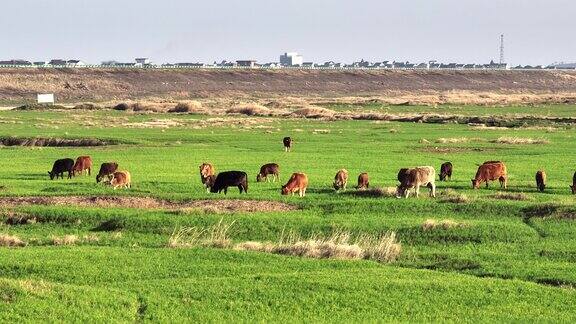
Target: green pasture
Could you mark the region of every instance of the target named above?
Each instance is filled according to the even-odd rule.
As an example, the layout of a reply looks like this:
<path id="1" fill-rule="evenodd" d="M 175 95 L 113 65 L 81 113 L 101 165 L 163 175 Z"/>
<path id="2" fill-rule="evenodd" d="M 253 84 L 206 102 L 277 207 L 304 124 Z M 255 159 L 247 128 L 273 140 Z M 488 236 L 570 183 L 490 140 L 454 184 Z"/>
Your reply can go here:
<path id="1" fill-rule="evenodd" d="M 333 121 L 177 114 L 139 114 L 111 111 L 1 111 L 0 136 L 113 139 L 123 144 L 95 147 L 0 147 L 0 197 L 25 196 L 128 196 L 153 197 L 175 201 L 214 199 L 276 200 L 300 207 L 291 212 L 221 213 L 194 211 L 183 213 L 160 209 L 78 207 L 70 204 L 0 207 L 0 233 L 17 236 L 29 244 L 22 248 L 0 247 L 0 322 L 66 321 L 111 322 L 263 322 L 437 321 L 456 322 L 572 322 L 576 321 L 576 201 L 569 188 L 576 168 L 576 126 L 563 124 L 482 130 L 468 125 L 358 121 Z M 278 240 L 287 230 L 306 235 L 327 235 L 338 230 L 377 236 L 394 230 L 403 248 L 398 261 L 385 265 L 372 261 L 309 259 L 261 253 L 202 247 L 167 248 L 170 233 L 181 227 L 206 227 L 221 221 L 232 224 L 229 234 L 233 242 Z M 431 164 L 438 170 L 445 160 L 454 164 L 452 181 L 438 183 L 438 198 L 429 198 L 427 188 L 422 188 L 420 198 L 369 197 L 356 195 L 355 182 L 359 172 L 369 172 L 371 187 L 395 187 L 398 168 Z M 249 173 L 249 194 L 241 195 L 231 187 L 227 196 L 207 193 L 199 181 L 198 166 L 203 162 L 213 162 L 217 171 L 240 170 Z M 256 183 L 255 178 L 261 164 L 278 162 L 282 184 L 296 171 L 307 173 L 310 183 L 306 198 L 280 196 L 280 183 Z M 488 160 L 503 160 L 508 167 L 509 187 L 505 192 L 519 194 L 520 200 L 494 198 L 501 190 L 497 182 L 475 191 L 470 186 L 478 164 Z M 91 155 L 96 165 L 92 175 L 51 181 L 47 173 L 55 159 Z M 99 164 L 113 160 L 133 175 L 132 190 L 115 190 L 94 181 Z M 509 112 L 564 117 L 574 115 L 574 106 L 542 106 L 537 114 L 534 107 L 511 107 Z M 347 191 L 336 193 L 332 188 L 333 177 L 340 168 L 346 168 L 351 176 Z M 90 236 L 98 240 L 83 240 L 72 246 L 53 246 L 52 237 L 65 235 Z M 465 226 L 424 230 L 422 225 L 427 219 L 455 221 Z M 545 140 L 544 144 L 497 144 L 501 136 Z M 13 213 L 37 217 L 36 223 L 17 225 L 4 224 Z M 540 169 L 546 170 L 548 181 L 545 193 L 537 192 L 533 175 Z M 463 107 L 468 114 L 508 109 L 500 107 Z M 293 152 L 285 153 L 281 143 L 284 135 L 294 138 Z M 444 200 L 446 193 L 465 195 L 468 201 L 459 203 Z M 461 139 L 450 144 L 440 139 Z"/>

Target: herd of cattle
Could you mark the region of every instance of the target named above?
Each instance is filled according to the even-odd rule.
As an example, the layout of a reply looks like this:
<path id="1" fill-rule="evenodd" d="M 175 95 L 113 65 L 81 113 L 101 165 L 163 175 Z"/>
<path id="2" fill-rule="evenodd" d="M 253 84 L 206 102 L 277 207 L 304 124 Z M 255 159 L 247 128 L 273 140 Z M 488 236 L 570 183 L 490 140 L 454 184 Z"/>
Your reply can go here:
<path id="1" fill-rule="evenodd" d="M 396 176 L 400 184 L 398 184 L 395 196 L 408 198 L 412 190 L 418 198 L 420 187 L 425 186 L 430 189 L 430 196 L 436 197 L 436 186 L 435 182 L 436 172 L 433 166 L 420 166 L 412 168 L 401 168 Z M 238 187 L 241 194 L 248 191 L 248 177 L 245 171 L 228 171 L 216 173 L 213 165 L 209 163 L 203 163 L 199 168 L 202 183 L 208 191 L 214 193 L 227 192 L 229 187 Z M 489 181 L 499 181 L 501 188 L 507 189 L 507 167 L 502 161 L 487 161 L 478 166 L 475 178 L 471 180 L 473 189 L 478 189 L 483 182 L 488 187 Z M 59 177 L 63 178 L 66 171 L 69 179 L 78 174 L 91 173 L 93 162 L 91 156 L 80 156 L 75 161 L 69 158 L 61 159 L 54 162 L 52 170 L 48 172 L 51 180 Z M 102 163 L 96 179 L 97 183 L 103 182 L 115 188 L 131 188 L 131 177 L 128 171 L 120 171 L 116 162 Z M 308 178 L 306 174 L 298 172 L 292 174 L 287 183 L 281 187 L 282 196 L 298 192 L 300 197 L 304 197 L 308 186 Z M 256 177 L 257 182 L 266 181 L 279 182 L 279 165 L 275 163 L 269 163 L 261 166 L 260 170 Z M 346 190 L 349 176 L 347 169 L 341 169 L 335 175 L 333 186 L 336 191 Z M 449 161 L 441 164 L 439 177 L 440 181 L 450 180 L 452 176 L 453 166 Z M 546 185 L 546 173 L 542 170 L 538 170 L 535 177 L 537 190 L 544 192 Z M 367 172 L 359 174 L 356 189 L 365 190 L 369 188 L 369 177 Z M 291 137 L 284 137 L 283 142 L 286 153 L 290 151 L 293 143 Z M 572 193 L 576 195 L 576 172 L 575 172 L 570 186 Z"/>

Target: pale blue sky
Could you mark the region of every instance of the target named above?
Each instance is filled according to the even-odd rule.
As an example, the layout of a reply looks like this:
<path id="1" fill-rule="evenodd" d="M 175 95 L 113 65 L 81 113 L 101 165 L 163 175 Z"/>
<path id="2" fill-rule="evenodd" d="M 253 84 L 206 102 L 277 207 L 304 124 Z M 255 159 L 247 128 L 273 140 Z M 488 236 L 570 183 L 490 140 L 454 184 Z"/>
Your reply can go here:
<path id="1" fill-rule="evenodd" d="M 215 0 L 207 1 L 161 0 L 3 0 L 0 27 L 2 31 L 0 59 L 20 58 L 32 60 L 56 58 L 78 58 L 94 63 L 110 59 L 129 61 L 141 56 L 149 57 L 155 62 L 206 62 L 252 58 L 262 62 L 276 61 L 283 51 L 298 51 L 309 61 L 321 62 L 329 60 L 348 62 L 360 59 L 426 61 L 434 59 L 445 62 L 469 62 L 482 63 L 498 58 L 499 36 L 503 32 L 506 37 L 506 59 L 513 64 L 547 64 L 557 61 L 576 61 L 576 0 L 357 0 L 353 1 L 333 0 Z"/>

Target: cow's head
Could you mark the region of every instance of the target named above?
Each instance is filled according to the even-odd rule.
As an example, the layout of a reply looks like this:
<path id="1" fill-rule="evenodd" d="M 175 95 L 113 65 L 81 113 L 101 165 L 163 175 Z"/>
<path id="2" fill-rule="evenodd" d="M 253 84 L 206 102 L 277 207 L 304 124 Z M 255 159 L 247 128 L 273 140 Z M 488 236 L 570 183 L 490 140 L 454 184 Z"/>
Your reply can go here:
<path id="1" fill-rule="evenodd" d="M 479 189 L 480 185 L 480 180 L 476 179 L 471 179 L 473 189 Z"/>
<path id="2" fill-rule="evenodd" d="M 343 183 L 341 181 L 337 180 L 335 181 L 334 181 L 333 185 L 334 189 L 338 191 L 339 190 L 343 188 Z"/>
<path id="3" fill-rule="evenodd" d="M 289 190 L 285 184 L 283 187 L 282 185 L 281 194 L 284 195 L 288 195 L 290 193 Z"/>
<path id="4" fill-rule="evenodd" d="M 204 183 L 207 188 L 212 188 L 214 186 L 216 178 L 214 175 L 209 175 L 211 176 L 206 177 Z"/>
<path id="5" fill-rule="evenodd" d="M 572 194 L 576 194 L 576 184 L 572 185 L 570 187 L 572 191 Z"/>
<path id="6" fill-rule="evenodd" d="M 210 168 L 210 164 L 206 163 L 204 163 L 199 166 L 201 176 L 204 178 L 209 177 L 207 176 L 211 175 Z"/>
<path id="7" fill-rule="evenodd" d="M 396 191 L 396 197 L 398 198 L 407 197 L 408 189 L 406 186 L 400 185 L 398 185 Z"/>
<path id="8" fill-rule="evenodd" d="M 102 177 L 99 173 L 96 177 L 96 183 L 100 183 L 102 179 Z"/>
<path id="9" fill-rule="evenodd" d="M 258 182 L 262 182 L 264 179 L 264 175 L 260 173 L 256 176 L 256 181 Z"/>
<path id="10" fill-rule="evenodd" d="M 54 172 L 50 171 L 48 171 L 48 173 L 50 177 L 51 180 L 53 180 L 56 174 Z"/>
<path id="11" fill-rule="evenodd" d="M 444 172 L 441 172 L 439 176 L 440 181 L 445 181 L 445 180 L 447 176 L 448 175 Z"/>

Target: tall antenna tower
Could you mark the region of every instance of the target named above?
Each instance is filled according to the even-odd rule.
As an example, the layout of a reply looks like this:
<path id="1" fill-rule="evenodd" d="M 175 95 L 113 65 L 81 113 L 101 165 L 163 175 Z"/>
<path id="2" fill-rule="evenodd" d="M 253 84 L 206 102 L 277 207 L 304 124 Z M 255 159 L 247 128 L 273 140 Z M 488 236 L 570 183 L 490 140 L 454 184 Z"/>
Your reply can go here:
<path id="1" fill-rule="evenodd" d="M 500 58 L 499 62 L 500 64 L 504 64 L 505 63 L 504 50 L 504 34 L 500 35 Z"/>

